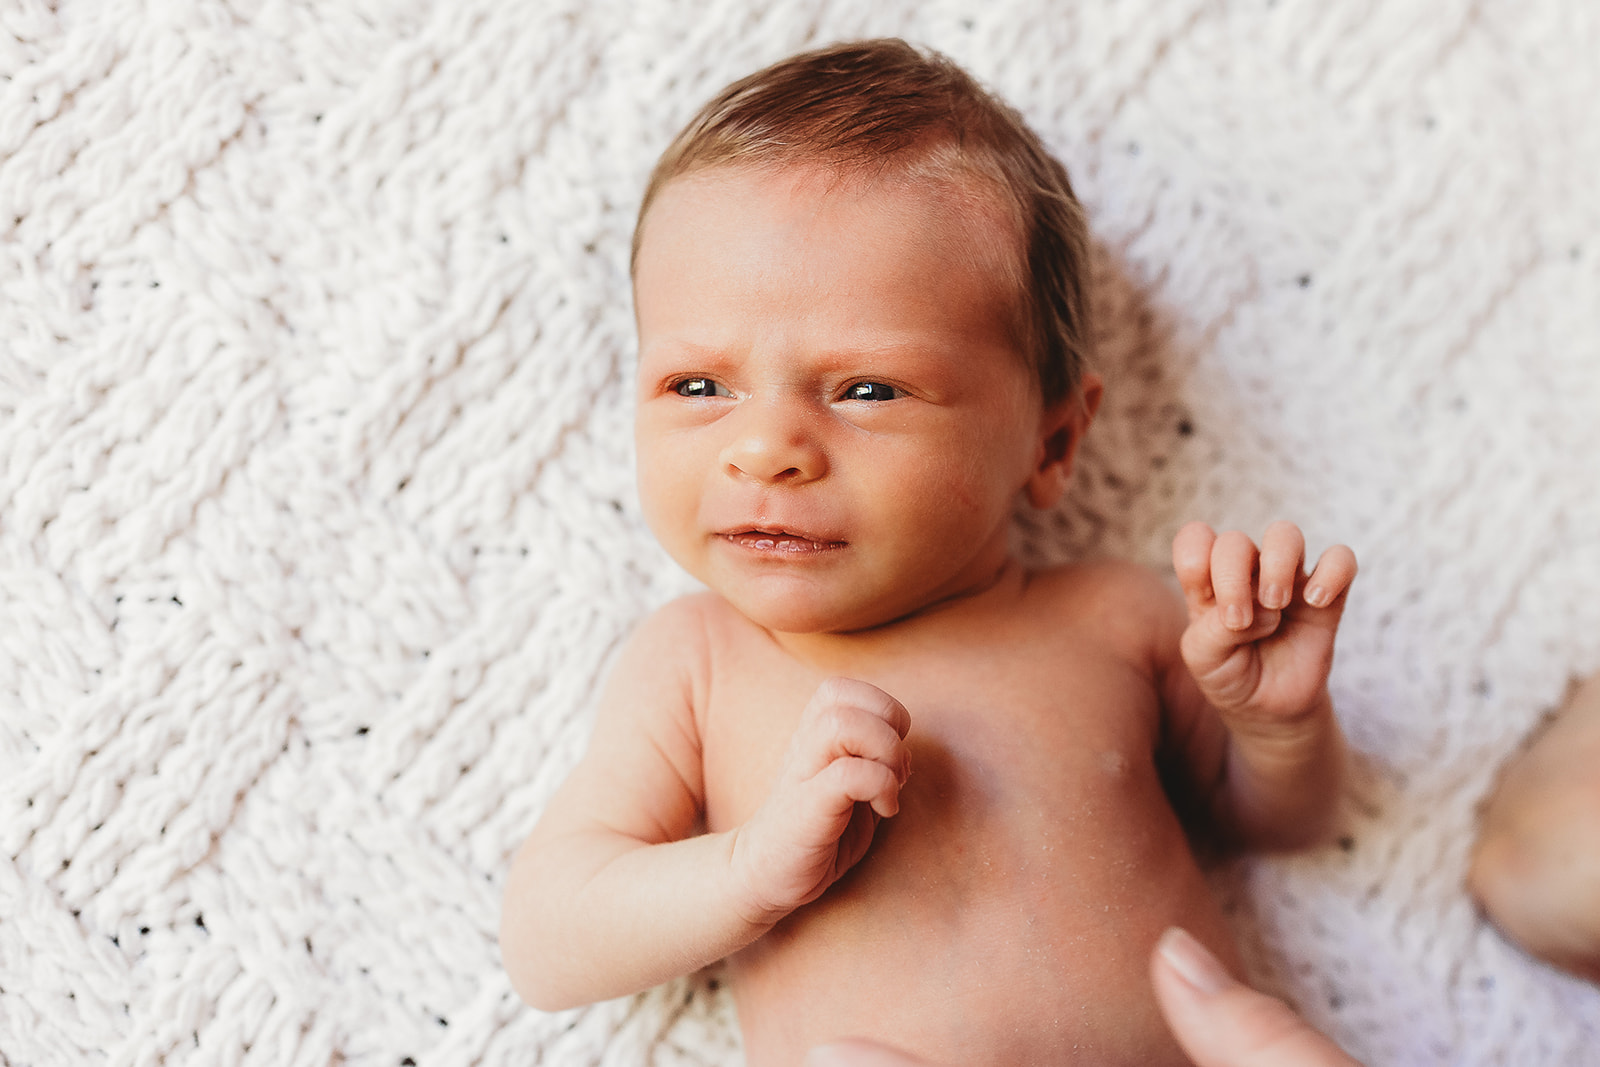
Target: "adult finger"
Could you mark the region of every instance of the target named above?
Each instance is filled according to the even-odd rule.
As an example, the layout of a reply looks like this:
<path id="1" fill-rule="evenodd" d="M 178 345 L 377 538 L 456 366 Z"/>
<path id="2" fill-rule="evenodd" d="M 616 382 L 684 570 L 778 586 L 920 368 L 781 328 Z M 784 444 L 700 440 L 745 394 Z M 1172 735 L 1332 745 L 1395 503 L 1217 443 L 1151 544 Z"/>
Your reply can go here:
<path id="1" fill-rule="evenodd" d="M 887 1046 L 861 1039 L 843 1039 L 810 1049 L 803 1063 L 803 1067 L 935 1067 L 931 1062 Z"/>
<path id="2" fill-rule="evenodd" d="M 1151 969 L 1158 1004 L 1180 1046 L 1198 1067 L 1362 1067 L 1329 1039 L 1312 1028 L 1282 1002 L 1237 982 L 1199 942 L 1182 930 L 1171 928 L 1162 935 L 1152 956 Z"/>

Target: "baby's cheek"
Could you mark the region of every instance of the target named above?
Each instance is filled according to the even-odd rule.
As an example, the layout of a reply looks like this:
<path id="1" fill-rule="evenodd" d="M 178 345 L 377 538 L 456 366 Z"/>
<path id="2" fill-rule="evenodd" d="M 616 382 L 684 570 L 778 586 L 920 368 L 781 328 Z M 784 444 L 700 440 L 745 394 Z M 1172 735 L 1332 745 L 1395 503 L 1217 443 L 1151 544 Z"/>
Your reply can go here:
<path id="1" fill-rule="evenodd" d="M 659 542 L 681 563 L 681 554 L 694 521 L 698 499 L 687 487 L 676 483 L 670 472 L 641 465 L 638 483 L 640 505 L 646 524 Z"/>
<path id="2" fill-rule="evenodd" d="M 931 510 L 941 522 L 966 536 L 985 533 L 997 523 L 1008 521 L 1018 487 L 1013 487 L 1003 471 L 973 464 L 958 471 L 944 483 L 942 491 L 931 493 Z"/>

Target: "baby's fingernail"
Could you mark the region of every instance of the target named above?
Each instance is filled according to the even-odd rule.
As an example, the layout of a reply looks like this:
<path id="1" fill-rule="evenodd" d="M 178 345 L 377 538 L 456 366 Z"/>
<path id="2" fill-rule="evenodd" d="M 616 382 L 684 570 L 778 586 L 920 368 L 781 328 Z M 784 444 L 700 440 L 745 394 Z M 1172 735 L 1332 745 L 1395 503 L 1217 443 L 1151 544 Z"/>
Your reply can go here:
<path id="1" fill-rule="evenodd" d="M 1165 961 L 1192 987 L 1206 996 L 1215 995 L 1232 986 L 1234 981 L 1221 964 L 1200 942 L 1181 928 L 1169 927 L 1158 941 L 1158 950 Z"/>
<path id="2" fill-rule="evenodd" d="M 1328 594 L 1326 589 L 1320 586 L 1314 586 L 1307 589 L 1305 595 L 1306 601 L 1313 607 L 1323 607 L 1327 605 L 1329 599 Z"/>
<path id="3" fill-rule="evenodd" d="M 1262 605 L 1269 609 L 1280 609 L 1286 605 L 1286 600 L 1283 589 L 1277 586 L 1269 586 L 1262 590 L 1260 598 Z"/>
<path id="4" fill-rule="evenodd" d="M 1236 605 L 1230 605 L 1225 610 L 1225 625 L 1232 630 L 1240 630 L 1245 628 L 1248 624 L 1242 609 Z"/>

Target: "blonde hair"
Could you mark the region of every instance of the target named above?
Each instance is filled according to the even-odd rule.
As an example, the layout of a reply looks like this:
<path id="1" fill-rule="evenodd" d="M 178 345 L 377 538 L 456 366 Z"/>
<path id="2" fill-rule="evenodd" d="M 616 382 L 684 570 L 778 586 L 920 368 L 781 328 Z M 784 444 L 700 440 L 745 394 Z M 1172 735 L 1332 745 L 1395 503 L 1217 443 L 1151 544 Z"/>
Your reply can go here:
<path id="1" fill-rule="evenodd" d="M 1031 359 L 1045 405 L 1051 406 L 1075 394 L 1093 356 L 1087 285 L 1089 247 L 1086 220 L 1064 169 L 1015 110 L 991 94 L 956 64 L 938 53 L 920 51 L 900 39 L 879 39 L 841 44 L 793 56 L 731 84 L 701 109 L 661 155 L 646 186 L 633 239 L 633 258 L 637 258 L 644 220 L 657 194 L 673 178 L 717 166 L 780 166 L 799 163 L 822 164 L 846 177 L 968 178 L 990 187 L 1014 222 L 1018 339 Z"/>

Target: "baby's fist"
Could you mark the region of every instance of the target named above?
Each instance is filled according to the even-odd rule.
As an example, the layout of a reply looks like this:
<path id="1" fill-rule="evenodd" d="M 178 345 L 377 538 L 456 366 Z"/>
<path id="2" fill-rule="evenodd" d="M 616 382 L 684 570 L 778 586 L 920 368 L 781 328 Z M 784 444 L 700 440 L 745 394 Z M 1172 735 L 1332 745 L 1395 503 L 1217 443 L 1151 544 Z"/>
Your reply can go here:
<path id="1" fill-rule="evenodd" d="M 895 698 L 867 682 L 844 678 L 824 680 L 808 704 L 793 735 L 777 779 L 765 803 L 736 834 L 733 856 L 734 871 L 747 896 L 750 922 L 769 923 L 817 897 L 865 855 L 879 818 L 895 816 L 899 809 L 899 793 L 910 771 L 910 756 L 904 740 L 910 726 L 910 714 Z"/>

